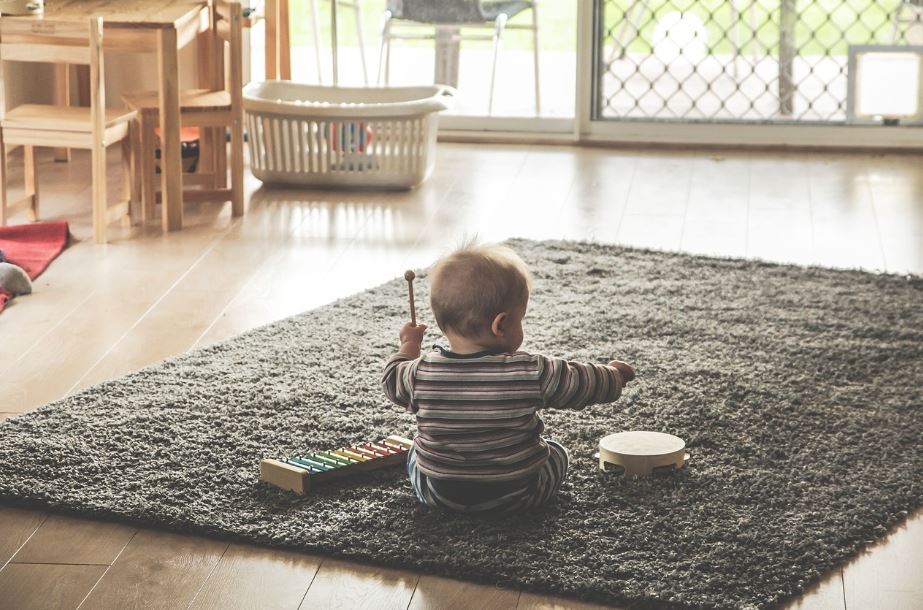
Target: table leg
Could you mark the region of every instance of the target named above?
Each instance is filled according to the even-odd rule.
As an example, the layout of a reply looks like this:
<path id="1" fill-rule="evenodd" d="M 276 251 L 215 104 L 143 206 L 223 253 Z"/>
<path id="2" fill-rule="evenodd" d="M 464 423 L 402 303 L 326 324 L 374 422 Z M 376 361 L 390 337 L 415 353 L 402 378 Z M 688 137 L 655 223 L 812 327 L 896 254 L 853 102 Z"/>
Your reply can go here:
<path id="1" fill-rule="evenodd" d="M 458 81 L 459 58 L 460 54 L 459 27 L 437 27 L 436 31 L 434 83 L 457 87 Z"/>
<path id="2" fill-rule="evenodd" d="M 283 80 L 291 80 L 291 62 L 290 39 L 289 6 L 288 0 L 277 0 L 278 4 L 278 17 L 279 21 L 277 26 L 278 44 L 279 78 Z"/>
<path id="3" fill-rule="evenodd" d="M 171 27 L 160 30 L 158 49 L 158 62 L 161 150 L 161 165 L 163 224 L 166 230 L 180 230 L 183 225 L 183 179 L 181 153 L 177 31 Z"/>

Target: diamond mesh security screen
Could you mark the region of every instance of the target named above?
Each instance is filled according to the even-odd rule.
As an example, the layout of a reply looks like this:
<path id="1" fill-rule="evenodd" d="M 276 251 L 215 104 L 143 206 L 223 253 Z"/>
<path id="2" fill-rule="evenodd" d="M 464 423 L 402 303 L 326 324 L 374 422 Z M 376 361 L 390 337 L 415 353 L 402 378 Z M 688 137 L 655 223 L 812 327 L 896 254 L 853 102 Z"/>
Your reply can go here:
<path id="1" fill-rule="evenodd" d="M 595 117 L 602 119 L 626 119 L 774 122 L 837 122 L 846 120 L 848 48 L 853 44 L 909 44 L 911 38 L 919 39 L 923 25 L 923 0 L 597 0 L 598 58 Z"/>

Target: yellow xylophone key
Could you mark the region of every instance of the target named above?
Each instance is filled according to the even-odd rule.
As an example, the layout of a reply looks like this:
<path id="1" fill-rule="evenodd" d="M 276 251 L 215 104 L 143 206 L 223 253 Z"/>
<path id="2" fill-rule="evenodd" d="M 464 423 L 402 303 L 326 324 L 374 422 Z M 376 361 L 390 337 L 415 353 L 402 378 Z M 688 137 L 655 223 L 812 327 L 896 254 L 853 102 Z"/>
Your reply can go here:
<path id="1" fill-rule="evenodd" d="M 333 451 L 337 454 L 352 460 L 361 462 L 368 461 L 370 458 L 363 456 L 348 449 L 341 449 Z"/>

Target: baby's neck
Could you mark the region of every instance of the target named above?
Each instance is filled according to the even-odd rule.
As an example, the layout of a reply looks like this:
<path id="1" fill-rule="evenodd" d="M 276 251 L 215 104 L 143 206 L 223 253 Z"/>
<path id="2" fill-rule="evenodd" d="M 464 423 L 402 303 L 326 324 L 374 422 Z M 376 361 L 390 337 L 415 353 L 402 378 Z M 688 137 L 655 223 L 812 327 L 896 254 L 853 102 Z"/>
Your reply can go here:
<path id="1" fill-rule="evenodd" d="M 469 339 L 447 331 L 446 335 L 451 351 L 458 354 L 467 354 L 476 353 L 487 350 L 502 349 L 502 347 L 494 345 L 485 345 L 483 341 Z"/>

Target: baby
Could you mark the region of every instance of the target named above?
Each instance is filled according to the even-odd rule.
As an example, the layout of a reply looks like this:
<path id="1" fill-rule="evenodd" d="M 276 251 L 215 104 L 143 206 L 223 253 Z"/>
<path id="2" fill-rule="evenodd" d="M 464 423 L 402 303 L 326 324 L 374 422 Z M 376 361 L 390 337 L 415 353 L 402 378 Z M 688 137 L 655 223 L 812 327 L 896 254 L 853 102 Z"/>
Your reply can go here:
<path id="1" fill-rule="evenodd" d="M 386 363 L 382 383 L 387 398 L 416 414 L 418 432 L 408 458 L 408 475 L 419 500 L 429 506 L 471 513 L 497 513 L 517 511 L 540 505 L 552 498 L 567 475 L 569 456 L 564 446 L 541 436 L 545 427 L 536 410 L 547 407 L 579 409 L 592 404 L 611 402 L 618 398 L 624 385 L 636 376 L 632 367 L 618 360 L 606 365 L 570 362 L 557 358 L 517 351 L 523 340 L 523 321 L 529 300 L 531 279 L 525 263 L 508 247 L 496 245 L 466 245 L 437 262 L 430 274 L 431 306 L 438 325 L 448 339 L 449 349 L 438 346 L 421 357 L 421 346 L 426 325 L 405 324 L 400 331 L 400 349 Z"/>

